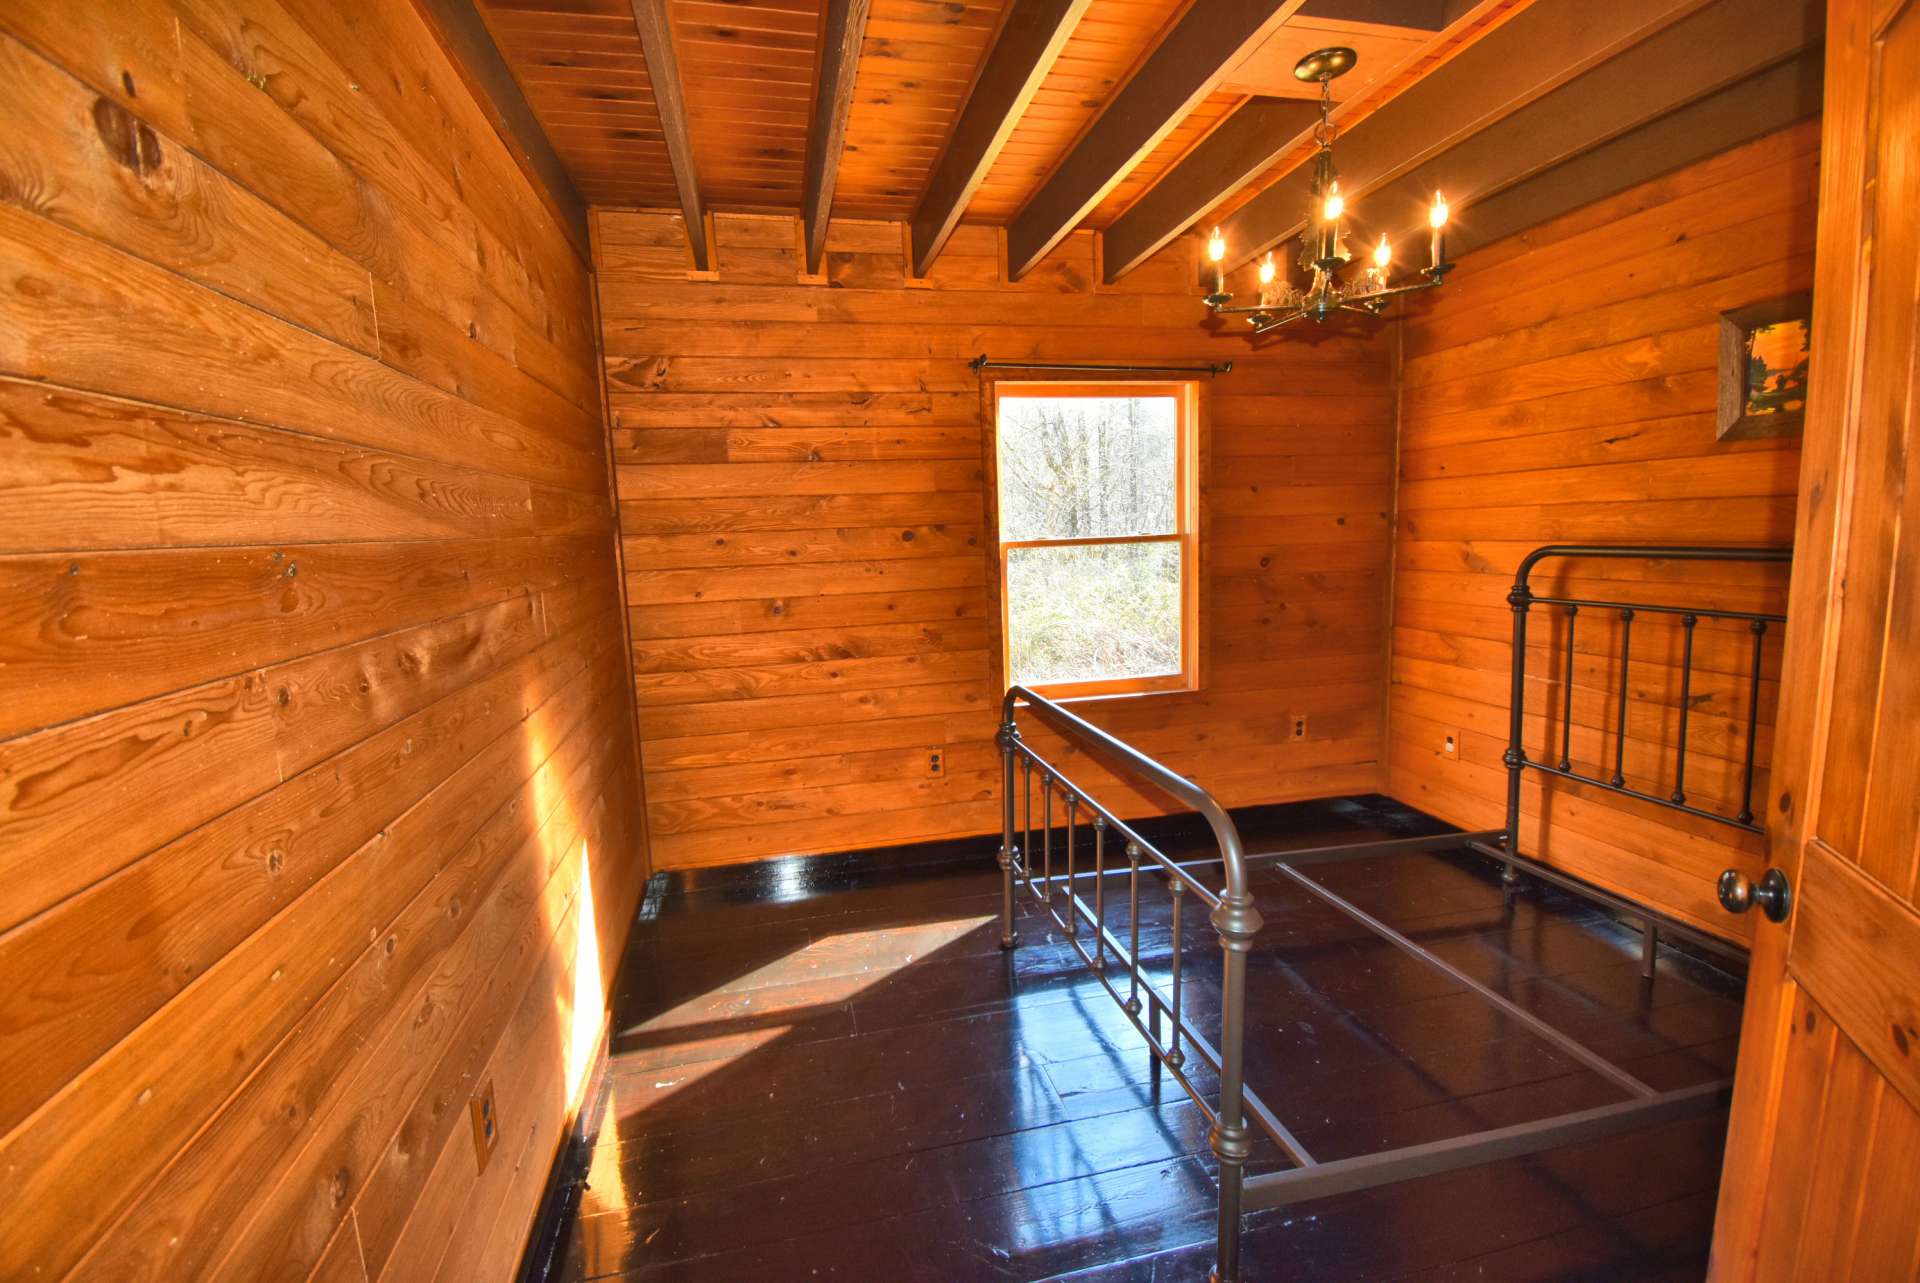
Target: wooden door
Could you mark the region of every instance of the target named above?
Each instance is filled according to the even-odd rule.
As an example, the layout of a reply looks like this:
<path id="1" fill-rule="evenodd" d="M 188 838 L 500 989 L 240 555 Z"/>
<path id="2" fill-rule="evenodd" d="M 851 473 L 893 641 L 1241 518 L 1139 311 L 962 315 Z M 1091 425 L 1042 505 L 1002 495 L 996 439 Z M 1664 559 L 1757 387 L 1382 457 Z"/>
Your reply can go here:
<path id="1" fill-rule="evenodd" d="M 1713 1280 L 1910 1280 L 1920 1277 L 1920 866 L 1920 450 L 1916 312 L 1920 307 L 1920 0 L 1830 0 L 1811 382 L 1780 727 L 1768 816 L 1772 859 L 1792 887 L 1786 921 L 1758 923 L 1711 1274 Z"/>

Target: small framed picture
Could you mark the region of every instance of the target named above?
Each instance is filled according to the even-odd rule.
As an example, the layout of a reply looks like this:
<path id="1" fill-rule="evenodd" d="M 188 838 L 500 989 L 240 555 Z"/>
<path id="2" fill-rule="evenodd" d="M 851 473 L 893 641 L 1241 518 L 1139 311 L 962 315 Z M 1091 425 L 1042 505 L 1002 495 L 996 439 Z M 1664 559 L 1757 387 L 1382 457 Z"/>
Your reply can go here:
<path id="1" fill-rule="evenodd" d="M 1803 425 L 1808 384 L 1811 326 L 1811 294 L 1800 295 L 1722 313 L 1719 370 L 1719 407 L 1716 436 L 1723 440 L 1799 435 Z"/>

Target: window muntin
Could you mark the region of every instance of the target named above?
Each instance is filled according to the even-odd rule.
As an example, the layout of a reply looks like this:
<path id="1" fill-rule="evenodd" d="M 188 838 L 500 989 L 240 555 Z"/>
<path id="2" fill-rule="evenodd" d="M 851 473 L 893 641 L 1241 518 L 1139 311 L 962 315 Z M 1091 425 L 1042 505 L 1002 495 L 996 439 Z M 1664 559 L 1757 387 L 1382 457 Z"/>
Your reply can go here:
<path id="1" fill-rule="evenodd" d="M 1060 698 L 1186 689 L 1196 686 L 1195 440 L 1192 384 L 999 384 L 996 439 L 1005 673 L 1009 680 Z"/>

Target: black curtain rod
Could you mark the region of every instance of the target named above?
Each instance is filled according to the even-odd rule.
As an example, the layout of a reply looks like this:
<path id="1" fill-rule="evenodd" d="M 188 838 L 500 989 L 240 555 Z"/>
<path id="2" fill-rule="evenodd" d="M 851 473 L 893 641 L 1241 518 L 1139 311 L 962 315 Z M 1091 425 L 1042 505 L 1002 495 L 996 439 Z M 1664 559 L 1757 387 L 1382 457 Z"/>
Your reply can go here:
<path id="1" fill-rule="evenodd" d="M 976 373 L 986 369 L 1015 369 L 1068 371 L 1123 374 L 1204 374 L 1213 377 L 1233 371 L 1232 360 L 1220 365 L 1188 366 L 1150 366 L 1074 363 L 1009 361 L 991 361 L 987 355 L 981 354 L 969 362 L 969 367 Z"/>

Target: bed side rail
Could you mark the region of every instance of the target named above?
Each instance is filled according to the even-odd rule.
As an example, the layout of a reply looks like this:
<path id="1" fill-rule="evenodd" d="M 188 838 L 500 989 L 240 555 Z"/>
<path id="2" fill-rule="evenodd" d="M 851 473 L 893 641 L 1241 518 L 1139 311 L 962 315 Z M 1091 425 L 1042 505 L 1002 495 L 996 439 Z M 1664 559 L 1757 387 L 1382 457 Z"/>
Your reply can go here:
<path id="1" fill-rule="evenodd" d="M 1218 1279 L 1238 1280 L 1244 1167 L 1252 1151 L 1245 1117 L 1250 1110 L 1268 1134 L 1298 1162 L 1306 1152 L 1244 1083 L 1246 955 L 1262 923 L 1250 890 L 1246 854 L 1237 828 L 1224 807 L 1206 790 L 1044 697 L 1016 685 L 1006 692 L 997 742 L 1002 753 L 1003 839 L 998 859 L 1002 873 L 1002 947 L 1014 945 L 1016 882 L 1043 906 L 1070 945 L 1140 1032 L 1157 1063 L 1166 1067 L 1210 1122 L 1209 1142 L 1219 1165 Z M 1163 853 L 1021 738 L 1018 717 L 1022 711 L 1125 781 L 1162 792 L 1206 819 L 1219 850 L 1222 879 L 1218 891 Z M 1223 952 L 1220 988 L 1221 1017 L 1218 1048 L 1186 1017 L 1182 974 L 1183 910 L 1189 895 L 1206 907 Z M 1141 974 L 1140 901 L 1142 863 L 1164 875 L 1171 900 L 1170 988 L 1164 999 Z M 1130 911 L 1125 942 L 1106 925 L 1109 839 L 1124 843 Z M 1075 838 L 1083 807 L 1093 834 L 1093 868 L 1075 873 Z M 1208 1101 L 1190 1079 L 1189 1055 L 1218 1072 L 1217 1103 Z M 1034 852 L 1033 778 L 1041 776 L 1041 849 Z M 1056 862 L 1054 837 L 1056 792 L 1064 810 L 1065 842 Z M 1110 975 L 1110 963 L 1126 970 L 1125 991 Z"/>

